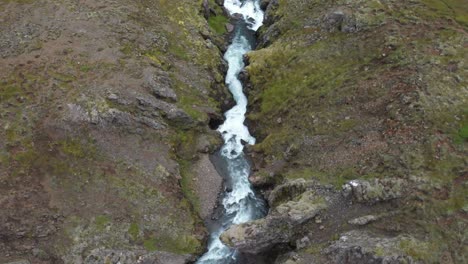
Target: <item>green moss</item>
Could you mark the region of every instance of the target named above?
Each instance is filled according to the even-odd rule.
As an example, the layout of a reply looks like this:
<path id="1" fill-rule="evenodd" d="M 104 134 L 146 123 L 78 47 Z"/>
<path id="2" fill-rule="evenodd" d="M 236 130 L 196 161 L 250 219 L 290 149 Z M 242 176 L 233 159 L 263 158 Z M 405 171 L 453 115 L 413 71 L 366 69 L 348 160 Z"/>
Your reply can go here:
<path id="1" fill-rule="evenodd" d="M 73 74 L 67 73 L 55 72 L 51 72 L 50 74 L 54 79 L 64 83 L 70 83 L 76 80 L 77 78 Z"/>
<path id="2" fill-rule="evenodd" d="M 61 141 L 60 144 L 62 150 L 65 154 L 73 156 L 79 158 L 85 158 L 89 151 L 83 144 L 80 140 L 76 139 L 66 139 L 68 140 Z"/>
<path id="3" fill-rule="evenodd" d="M 377 257 L 378 256 L 382 257 L 385 256 L 385 252 L 383 248 L 384 247 L 378 246 L 374 249 L 374 252 Z"/>
<path id="4" fill-rule="evenodd" d="M 188 53 L 186 48 L 179 43 L 176 43 L 176 42 L 171 45 L 170 44 L 169 50 L 172 55 L 174 55 L 180 59 L 185 60 L 189 60 L 190 56 Z"/>
<path id="5" fill-rule="evenodd" d="M 136 241 L 138 239 L 139 233 L 139 227 L 137 223 L 132 223 L 129 228 L 128 231 L 128 232 L 132 238 L 132 239 Z"/>
<path id="6" fill-rule="evenodd" d="M 158 242 L 156 238 L 147 238 L 149 239 L 145 239 L 143 243 L 144 248 L 149 251 L 156 251 L 157 249 L 157 245 L 156 247 L 157 242 Z"/>
<path id="7" fill-rule="evenodd" d="M 160 67 L 165 70 L 167 71 L 171 69 L 172 66 L 170 61 L 165 57 L 168 55 L 164 55 L 159 49 L 153 48 L 154 49 L 145 50 L 140 53 L 144 54 L 148 59 L 150 59 L 154 65 Z"/>
<path id="8" fill-rule="evenodd" d="M 218 16 L 210 16 L 208 20 L 208 23 L 211 28 L 218 34 L 222 34 L 226 33 L 226 27 L 225 27 L 228 22 L 228 20 L 225 16 L 221 15 L 216 15 Z"/>
<path id="9" fill-rule="evenodd" d="M 180 254 L 193 254 L 198 252 L 201 250 L 202 246 L 199 240 L 198 240 L 192 236 L 169 236 L 171 237 L 166 237 L 161 240 L 165 242 L 164 243 L 162 249 L 173 253 Z"/>
<path id="10" fill-rule="evenodd" d="M 192 95 L 182 95 L 184 96 L 180 96 L 180 99 L 178 105 L 190 116 L 195 120 L 200 121 L 202 122 L 207 120 L 208 117 L 207 117 L 206 113 L 196 109 L 196 105 L 200 105 L 201 104 L 200 100 L 198 100 Z"/>
<path id="11" fill-rule="evenodd" d="M 0 2 L 13 3 L 25 4 L 29 4 L 34 2 L 37 0 L 4 0 L 0 1 Z"/>
<path id="12" fill-rule="evenodd" d="M 324 243 L 315 243 L 310 246 L 302 250 L 303 251 L 306 253 L 314 255 L 316 255 L 320 254 L 322 250 L 326 247 L 326 244 Z"/>
<path id="13" fill-rule="evenodd" d="M 81 65 L 79 69 L 83 72 L 87 72 L 91 71 L 94 67 L 90 65 Z"/>
<path id="14" fill-rule="evenodd" d="M 186 161 L 180 161 L 179 163 L 181 167 L 180 166 L 180 171 L 182 179 L 181 178 L 180 183 L 182 190 L 182 191 L 185 197 L 190 203 L 192 205 L 196 212 L 200 213 L 201 209 L 200 204 L 200 202 L 196 193 L 195 188 L 194 177 L 192 168 L 188 162 Z"/>
<path id="15" fill-rule="evenodd" d="M 21 90 L 17 85 L 13 84 L 9 84 L 5 82 L 1 82 L 3 83 L 0 83 L 0 102 L 3 102 L 8 100 L 11 98 L 18 96 L 23 93 L 22 92 Z"/>
<path id="16" fill-rule="evenodd" d="M 125 43 L 120 49 L 120 50 L 123 54 L 127 56 L 131 55 L 134 49 L 133 45 L 129 43 Z"/>
<path id="17" fill-rule="evenodd" d="M 297 169 L 292 169 L 287 171 L 287 173 L 283 176 L 288 179 L 297 179 L 301 178 L 307 180 L 314 179 L 318 180 L 323 183 L 327 182 L 328 177 L 325 173 L 317 171 L 315 171 L 310 168 L 305 168 L 301 169 L 295 168 Z"/>
<path id="18" fill-rule="evenodd" d="M 465 0 L 443 0 L 445 1 L 437 0 L 422 0 L 422 2 L 426 4 L 436 15 L 447 18 L 452 18 L 463 25 L 468 27 L 468 6 Z"/>
<path id="19" fill-rule="evenodd" d="M 467 138 L 468 140 L 468 125 L 464 125 L 459 131 L 458 134 L 461 138 L 466 140 Z"/>
<path id="20" fill-rule="evenodd" d="M 407 239 L 403 239 L 401 240 L 399 245 L 400 249 L 404 251 L 407 254 L 412 257 L 416 260 L 432 260 L 434 259 L 431 251 L 432 249 L 430 244 L 426 242 L 419 241 L 409 238 Z"/>
<path id="21" fill-rule="evenodd" d="M 147 238 L 143 241 L 143 245 L 147 251 L 152 251 L 161 250 L 178 254 L 195 254 L 199 253 L 202 248 L 201 242 L 192 236 L 181 235 L 181 236 L 175 233 L 168 236 L 163 236 L 158 238 L 154 237 Z"/>
<path id="22" fill-rule="evenodd" d="M 108 223 L 110 223 L 110 218 L 108 216 L 104 215 L 98 215 L 100 216 L 96 216 L 94 222 L 96 226 L 97 229 L 101 231 L 104 230 Z"/>

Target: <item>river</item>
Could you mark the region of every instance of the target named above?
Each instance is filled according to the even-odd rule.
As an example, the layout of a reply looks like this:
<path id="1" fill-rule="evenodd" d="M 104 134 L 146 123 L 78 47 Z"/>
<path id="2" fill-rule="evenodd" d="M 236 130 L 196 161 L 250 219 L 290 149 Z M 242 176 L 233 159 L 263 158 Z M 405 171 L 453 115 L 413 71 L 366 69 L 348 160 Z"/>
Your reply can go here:
<path id="1" fill-rule="evenodd" d="M 224 6 L 231 15 L 238 14 L 243 18 L 236 23 L 232 41 L 223 57 L 229 65 L 225 80 L 228 87 L 234 98 L 236 105 L 225 113 L 225 122 L 217 129 L 223 135 L 224 143 L 220 151 L 227 179 L 225 179 L 226 190 L 222 195 L 223 214 L 210 229 L 210 238 L 208 244 L 208 250 L 196 263 L 201 264 L 240 264 L 242 257 L 238 252 L 224 245 L 220 239 L 221 233 L 234 224 L 239 224 L 263 217 L 266 212 L 265 201 L 256 195 L 248 179 L 250 172 L 250 165 L 243 152 L 244 144 L 255 145 L 255 138 L 251 136 L 248 127 L 244 124 L 248 101 L 238 76 L 244 67 L 243 56 L 255 46 L 255 32 L 262 25 L 264 14 L 260 7 L 259 0 L 224 0 Z"/>

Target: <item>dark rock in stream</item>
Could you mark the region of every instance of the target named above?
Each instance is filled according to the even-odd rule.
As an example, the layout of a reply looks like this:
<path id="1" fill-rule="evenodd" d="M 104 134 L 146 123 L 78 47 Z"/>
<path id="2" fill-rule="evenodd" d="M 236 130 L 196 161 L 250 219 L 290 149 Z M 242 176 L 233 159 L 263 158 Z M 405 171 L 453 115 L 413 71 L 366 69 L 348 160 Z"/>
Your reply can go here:
<path id="1" fill-rule="evenodd" d="M 300 178 L 299 180 L 280 186 L 277 190 L 272 192 L 269 199 L 271 208 L 269 213 L 266 218 L 257 220 L 243 224 L 233 226 L 226 231 L 221 237 L 222 241 L 228 245 L 237 249 L 242 252 L 253 254 L 257 254 L 262 253 L 282 244 L 290 243 L 298 233 L 302 225 L 312 219 L 328 207 L 332 193 L 328 193 L 329 198 L 324 198 L 323 194 L 327 193 L 328 191 L 314 182 L 308 182 Z"/>

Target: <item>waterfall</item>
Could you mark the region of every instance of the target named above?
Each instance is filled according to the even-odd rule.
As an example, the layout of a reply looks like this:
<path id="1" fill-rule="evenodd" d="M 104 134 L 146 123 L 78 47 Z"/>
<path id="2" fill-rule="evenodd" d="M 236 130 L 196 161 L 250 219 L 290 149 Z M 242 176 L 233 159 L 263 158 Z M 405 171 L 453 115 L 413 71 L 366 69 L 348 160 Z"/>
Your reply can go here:
<path id="1" fill-rule="evenodd" d="M 220 235 L 233 224 L 241 224 L 264 216 L 266 210 L 264 201 L 256 196 L 248 179 L 250 171 L 250 166 L 243 152 L 244 144 L 255 145 L 255 138 L 250 135 L 248 128 L 244 124 L 247 107 L 247 98 L 243 92 L 242 84 L 238 77 L 239 74 L 244 67 L 243 56 L 252 49 L 253 44 L 249 36 L 261 26 L 263 21 L 263 12 L 260 7 L 259 0 L 225 0 L 224 6 L 231 15 L 238 14 L 242 16 L 242 20 L 237 23 L 233 39 L 224 56 L 229 66 L 226 77 L 226 83 L 236 103 L 234 107 L 225 113 L 226 120 L 218 129 L 225 141 L 220 153 L 226 165 L 227 176 L 231 186 L 230 191 L 223 194 L 222 204 L 224 208 L 224 214 L 219 220 L 217 227 L 211 230 L 210 239 L 208 245 L 208 250 L 196 263 L 201 264 L 232 264 L 237 263 L 239 255 L 236 251 L 224 245 L 220 239 Z"/>

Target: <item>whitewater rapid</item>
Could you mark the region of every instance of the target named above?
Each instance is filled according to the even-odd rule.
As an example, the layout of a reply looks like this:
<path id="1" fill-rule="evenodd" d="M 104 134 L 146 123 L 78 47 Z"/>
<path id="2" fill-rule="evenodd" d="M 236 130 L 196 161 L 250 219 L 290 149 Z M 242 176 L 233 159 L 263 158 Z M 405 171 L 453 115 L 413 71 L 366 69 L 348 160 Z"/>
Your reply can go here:
<path id="1" fill-rule="evenodd" d="M 228 62 L 229 67 L 226 76 L 226 83 L 236 103 L 234 107 L 225 113 L 226 120 L 218 129 L 224 139 L 224 143 L 220 154 L 225 162 L 228 180 L 231 185 L 228 192 L 223 193 L 222 204 L 224 208 L 223 216 L 219 220 L 217 227 L 211 231 L 208 250 L 196 263 L 201 264 L 233 264 L 239 262 L 239 253 L 221 243 L 220 235 L 233 224 L 239 224 L 262 217 L 265 213 L 265 204 L 263 200 L 256 196 L 248 179 L 250 172 L 250 166 L 243 152 L 244 144 L 255 145 L 255 138 L 251 136 L 248 127 L 244 125 L 248 102 L 243 90 L 242 84 L 238 77 L 239 74 L 244 67 L 243 56 L 252 49 L 253 42 L 249 41 L 248 34 L 262 26 L 264 14 L 260 7 L 259 0 L 224 0 L 224 6 L 231 15 L 238 14 L 242 15 L 242 20 L 237 23 L 234 36 L 231 44 L 224 55 L 224 59 Z"/>

